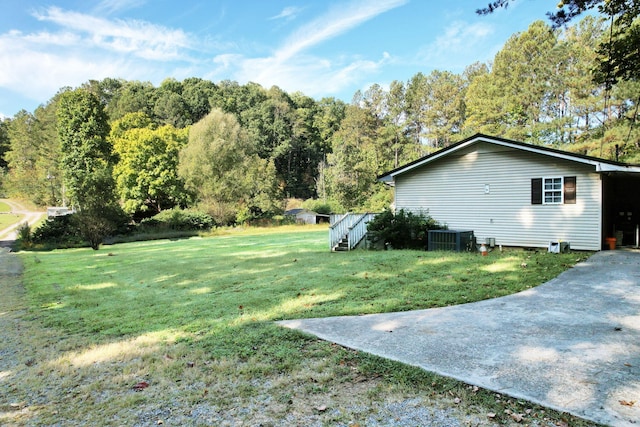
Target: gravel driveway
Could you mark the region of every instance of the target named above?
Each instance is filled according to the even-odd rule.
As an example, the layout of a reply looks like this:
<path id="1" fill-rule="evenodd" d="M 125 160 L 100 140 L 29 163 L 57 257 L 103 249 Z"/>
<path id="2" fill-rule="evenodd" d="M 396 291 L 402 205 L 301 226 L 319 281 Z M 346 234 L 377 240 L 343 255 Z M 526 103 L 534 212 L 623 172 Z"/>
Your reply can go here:
<path id="1" fill-rule="evenodd" d="M 38 222 L 46 213 L 40 212 L 35 212 L 27 208 L 18 202 L 6 199 L 0 199 L 0 202 L 7 204 L 11 209 L 11 214 L 16 214 L 23 215 L 23 219 L 17 223 L 4 229 L 0 229 L 0 247 L 9 247 L 17 237 L 17 230 L 22 224 L 27 223 L 32 225 Z"/>

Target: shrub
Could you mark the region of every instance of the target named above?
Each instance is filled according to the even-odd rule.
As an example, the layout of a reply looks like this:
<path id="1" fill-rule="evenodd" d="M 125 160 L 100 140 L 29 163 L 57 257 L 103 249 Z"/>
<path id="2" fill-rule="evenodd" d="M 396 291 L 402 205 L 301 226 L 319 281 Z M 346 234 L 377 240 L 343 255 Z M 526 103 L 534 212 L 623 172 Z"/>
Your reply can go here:
<path id="1" fill-rule="evenodd" d="M 105 238 L 119 234 L 125 234 L 129 231 L 127 225 L 129 218 L 118 205 L 106 205 L 81 211 L 73 214 L 48 218 L 45 222 L 32 232 L 33 243 L 47 247 L 73 247 L 82 246 L 86 241 L 94 250 L 98 248 Z"/>
<path id="2" fill-rule="evenodd" d="M 25 249 L 31 247 L 33 242 L 32 235 L 32 231 L 30 226 L 28 223 L 24 223 L 20 225 L 17 231 L 17 237 L 21 248 Z"/>
<path id="3" fill-rule="evenodd" d="M 346 212 L 345 208 L 338 202 L 334 200 L 330 199 L 326 200 L 312 199 L 308 199 L 302 203 L 301 207 L 320 214 L 329 214 L 337 212 Z"/>
<path id="4" fill-rule="evenodd" d="M 176 208 L 163 211 L 151 218 L 145 219 L 140 223 L 144 226 L 156 228 L 164 228 L 174 230 L 206 230 L 211 228 L 215 225 L 212 217 L 206 213 L 193 210 L 184 210 Z"/>
<path id="5" fill-rule="evenodd" d="M 37 228 L 33 231 L 32 235 L 33 243 L 54 246 L 58 246 L 63 245 L 67 246 L 71 244 L 77 244 L 81 238 L 75 225 L 71 222 L 72 215 L 63 215 L 65 216 L 50 217 Z"/>
<path id="6" fill-rule="evenodd" d="M 85 209 L 71 216 L 71 223 L 77 229 L 80 236 L 89 243 L 92 249 L 97 250 L 105 238 L 121 233 L 126 232 L 128 217 L 118 205 L 114 205 L 98 206 Z"/>
<path id="7" fill-rule="evenodd" d="M 429 230 L 443 229 L 444 227 L 426 213 L 415 214 L 409 211 L 402 209 L 394 214 L 391 210 L 385 210 L 368 223 L 368 238 L 374 245 L 378 245 L 382 244 L 386 248 L 390 246 L 395 249 L 425 249 L 427 245 L 427 238 Z"/>

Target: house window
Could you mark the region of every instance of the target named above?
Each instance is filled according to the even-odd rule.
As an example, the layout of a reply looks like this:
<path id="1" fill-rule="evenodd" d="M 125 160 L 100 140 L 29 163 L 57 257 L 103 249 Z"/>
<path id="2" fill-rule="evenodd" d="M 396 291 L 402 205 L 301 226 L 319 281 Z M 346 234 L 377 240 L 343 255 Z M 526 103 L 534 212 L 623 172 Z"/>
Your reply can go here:
<path id="1" fill-rule="evenodd" d="M 576 204 L 576 176 L 570 176 L 568 177 L 533 178 L 531 181 L 531 203 L 534 204 Z"/>
<path id="2" fill-rule="evenodd" d="M 543 204 L 562 204 L 562 199 L 563 179 L 560 177 L 556 177 L 552 178 L 543 178 Z"/>

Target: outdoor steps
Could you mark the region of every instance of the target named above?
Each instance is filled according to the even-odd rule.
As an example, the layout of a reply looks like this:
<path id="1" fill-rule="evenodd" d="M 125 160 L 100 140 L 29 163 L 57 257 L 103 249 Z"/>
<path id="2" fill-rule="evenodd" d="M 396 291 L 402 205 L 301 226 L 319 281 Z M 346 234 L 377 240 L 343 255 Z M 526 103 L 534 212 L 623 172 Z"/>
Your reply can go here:
<path id="1" fill-rule="evenodd" d="M 333 251 L 349 251 L 349 246 L 348 237 L 346 234 L 338 243 L 338 244 L 334 246 Z"/>

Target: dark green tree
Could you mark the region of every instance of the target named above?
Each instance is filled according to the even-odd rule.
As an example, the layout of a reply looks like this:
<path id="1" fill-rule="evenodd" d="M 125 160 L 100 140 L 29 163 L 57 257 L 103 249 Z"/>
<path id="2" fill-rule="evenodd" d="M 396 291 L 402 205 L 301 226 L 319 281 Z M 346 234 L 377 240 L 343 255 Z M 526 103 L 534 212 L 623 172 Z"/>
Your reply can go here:
<path id="1" fill-rule="evenodd" d="M 83 237 L 88 240 L 92 248 L 97 250 L 104 237 L 117 230 L 123 219 L 120 208 L 116 201 L 114 180 L 112 174 L 112 165 L 113 161 L 112 148 L 107 138 L 109 131 L 107 116 L 102 104 L 97 97 L 85 89 L 78 89 L 62 94 L 57 111 L 58 134 L 62 152 L 61 167 L 68 196 L 71 202 L 79 211 L 76 215 L 76 223 Z"/>
<path id="2" fill-rule="evenodd" d="M 0 119 L 0 168 L 7 170 L 8 163 L 6 158 L 6 154 L 10 148 L 10 141 L 8 133 L 9 123 L 10 123 L 9 119 Z"/>
<path id="3" fill-rule="evenodd" d="M 557 11 L 546 13 L 555 28 L 565 26 L 575 18 L 588 11 L 595 9 L 610 21 L 610 28 L 609 37 L 602 39 L 598 48 L 598 65 L 595 70 L 594 79 L 597 83 L 603 83 L 610 88 L 619 80 L 628 80 L 637 81 L 640 76 L 640 52 L 638 48 L 640 44 L 640 25 L 637 20 L 640 15 L 640 2 L 633 0 L 563 0 L 558 4 Z M 490 3 L 486 7 L 476 10 L 478 14 L 484 15 L 492 13 L 499 8 L 506 7 L 515 0 L 497 0 Z"/>
<path id="4" fill-rule="evenodd" d="M 63 203 L 62 178 L 59 168 L 61 152 L 56 127 L 56 112 L 61 91 L 51 99 L 47 104 L 39 106 L 33 114 L 23 111 L 19 112 L 13 119 L 7 122 L 7 134 L 9 138 L 9 150 L 6 154 L 7 165 L 9 169 L 6 185 L 6 190 L 12 195 L 30 200 L 38 205 L 55 205 Z"/>
<path id="5" fill-rule="evenodd" d="M 111 120 L 116 120 L 121 118 L 128 113 L 141 112 L 150 117 L 154 117 L 154 108 L 156 103 L 157 91 L 150 82 L 128 81 L 123 81 L 121 87 L 117 88 L 113 94 L 106 108 L 106 112 Z"/>

